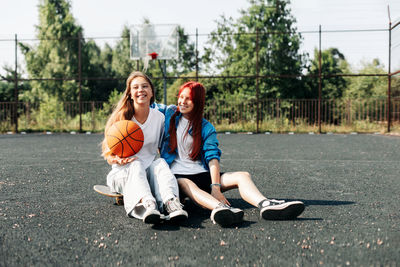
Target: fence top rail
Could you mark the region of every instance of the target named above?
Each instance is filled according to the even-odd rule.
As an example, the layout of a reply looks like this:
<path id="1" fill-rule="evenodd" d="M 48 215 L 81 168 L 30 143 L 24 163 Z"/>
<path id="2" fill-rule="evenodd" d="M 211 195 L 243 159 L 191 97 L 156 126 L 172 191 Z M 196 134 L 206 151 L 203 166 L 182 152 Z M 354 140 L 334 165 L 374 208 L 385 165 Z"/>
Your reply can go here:
<path id="1" fill-rule="evenodd" d="M 265 34 L 269 35 L 270 34 L 293 34 L 300 33 L 298 34 L 320 33 L 339 33 L 370 32 L 383 32 L 391 30 L 398 26 L 400 23 L 400 21 L 393 25 L 390 29 L 375 28 L 365 29 L 348 29 L 326 30 L 316 30 L 294 31 L 262 31 L 262 30 L 249 32 L 243 32 L 227 33 L 222 35 L 254 35 L 261 34 L 261 35 Z M 81 36 L 69 36 L 58 38 L 18 38 L 18 34 L 14 34 L 17 36 L 13 38 L 6 38 L 0 39 L 0 42 L 15 42 L 16 37 L 18 41 L 61 41 L 68 40 L 89 39 L 95 40 L 96 39 L 129 39 L 130 36 Z M 189 33 L 188 36 L 208 36 L 213 35 L 213 33 Z"/>
<path id="2" fill-rule="evenodd" d="M 272 74 L 268 75 L 210 75 L 188 76 L 183 77 L 179 76 L 153 77 L 150 78 L 157 80 L 160 79 L 212 79 L 210 78 L 219 79 L 238 79 L 275 78 L 296 78 L 300 77 L 309 78 L 315 78 L 320 76 L 317 74 Z M 58 81 L 77 80 L 75 81 L 84 80 L 126 80 L 126 77 L 75 77 L 53 78 L 17 78 L 18 81 L 51 81 L 55 80 Z M 397 72 L 388 74 L 384 73 L 380 73 L 370 74 L 372 73 L 364 74 L 360 73 L 352 74 L 347 74 L 343 73 L 337 74 L 326 74 L 322 73 L 321 77 L 325 78 L 336 77 L 372 77 L 370 76 L 379 77 L 385 77 L 392 76 L 399 73 Z M 8 81 L 12 83 L 15 79 L 0 76 L 0 80 Z"/>
<path id="3" fill-rule="evenodd" d="M 380 96 L 382 97 L 361 98 L 329 99 L 321 99 L 321 101 L 374 101 L 378 100 L 387 101 L 387 97 L 385 96 Z M 266 101 L 277 102 L 275 101 L 284 102 L 290 102 L 299 101 L 308 102 L 317 101 L 319 100 L 315 98 L 309 99 L 291 99 L 271 98 L 262 98 L 264 99 L 260 99 L 260 101 Z M 100 104 L 108 102 L 106 101 L 83 101 L 80 103 L 85 104 Z M 15 104 L 17 103 L 13 101 L 0 101 L 0 105 L 6 105 Z M 68 104 L 78 104 L 81 102 L 77 101 L 61 101 L 61 103 Z M 16 104 L 32 104 L 32 102 L 26 101 L 20 101 Z M 400 97 L 392 97 L 391 100 L 394 101 L 400 101 Z M 254 102 L 257 100 L 255 99 L 250 99 L 246 101 L 249 102 Z M 242 102 L 247 100 L 240 99 L 236 99 L 232 102 L 239 100 Z M 210 101 L 227 101 L 225 100 L 218 100 L 214 99 Z"/>

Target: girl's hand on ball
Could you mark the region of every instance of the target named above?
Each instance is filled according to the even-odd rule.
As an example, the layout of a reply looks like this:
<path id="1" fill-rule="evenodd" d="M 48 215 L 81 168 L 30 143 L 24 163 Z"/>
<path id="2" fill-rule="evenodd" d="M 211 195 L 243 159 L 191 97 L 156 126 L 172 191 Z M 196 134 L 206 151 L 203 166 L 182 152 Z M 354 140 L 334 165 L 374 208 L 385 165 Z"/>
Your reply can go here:
<path id="1" fill-rule="evenodd" d="M 108 160 L 109 164 L 115 164 L 124 165 L 129 163 L 137 159 L 137 157 L 123 158 L 117 157 L 119 156 L 113 155 L 115 156 L 110 156 Z"/>
<path id="2" fill-rule="evenodd" d="M 127 164 L 137 159 L 136 157 L 131 157 L 133 158 L 119 158 L 120 160 L 121 161 L 117 164 L 123 165 Z"/>

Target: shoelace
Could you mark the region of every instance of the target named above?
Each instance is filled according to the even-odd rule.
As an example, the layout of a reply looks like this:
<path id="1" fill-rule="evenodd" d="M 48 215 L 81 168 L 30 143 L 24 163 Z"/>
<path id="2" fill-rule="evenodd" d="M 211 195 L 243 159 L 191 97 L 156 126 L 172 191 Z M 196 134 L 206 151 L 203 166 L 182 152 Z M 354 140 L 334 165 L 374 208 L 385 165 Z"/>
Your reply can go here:
<path id="1" fill-rule="evenodd" d="M 262 208 L 266 206 L 271 206 L 278 205 L 286 202 L 283 200 L 270 199 L 266 199 L 261 202 L 260 202 L 258 206 L 260 207 L 258 208 Z M 268 205 L 264 205 L 265 202 L 269 202 L 269 204 Z"/>
<path id="2" fill-rule="evenodd" d="M 167 211 L 169 212 L 181 209 L 184 206 L 176 199 L 173 198 L 167 201 L 167 203 L 166 208 L 167 206 Z"/>
<path id="3" fill-rule="evenodd" d="M 232 208 L 230 206 L 221 202 L 218 204 L 218 208 L 219 207 Z"/>
<path id="4" fill-rule="evenodd" d="M 286 201 L 282 200 L 271 199 L 269 200 L 271 204 L 276 205 L 284 203 Z"/>

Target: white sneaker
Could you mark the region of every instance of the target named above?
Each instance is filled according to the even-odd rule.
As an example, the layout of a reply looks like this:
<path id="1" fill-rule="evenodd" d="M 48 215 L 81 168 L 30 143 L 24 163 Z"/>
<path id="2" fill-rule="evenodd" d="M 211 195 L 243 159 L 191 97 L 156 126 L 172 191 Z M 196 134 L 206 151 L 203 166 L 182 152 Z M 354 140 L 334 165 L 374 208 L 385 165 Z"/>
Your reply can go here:
<path id="1" fill-rule="evenodd" d="M 156 203 L 152 200 L 147 200 L 143 205 L 146 210 L 143 216 L 143 222 L 149 224 L 155 224 L 159 222 L 161 214 L 160 213 L 157 209 L 156 207 Z"/>
<path id="2" fill-rule="evenodd" d="M 260 217 L 261 217 L 267 220 L 285 220 L 294 219 L 300 215 L 304 211 L 305 207 L 304 203 L 300 201 L 294 201 L 286 202 L 282 200 L 266 199 L 259 204 L 260 212 Z"/>
<path id="3" fill-rule="evenodd" d="M 188 217 L 188 213 L 184 210 L 182 209 L 183 205 L 182 205 L 177 197 L 176 197 L 169 199 L 164 205 L 165 209 L 168 213 L 168 216 L 170 221 L 175 223 L 179 223 L 187 219 Z"/>
<path id="4" fill-rule="evenodd" d="M 214 224 L 218 223 L 220 226 L 224 227 L 241 222 L 244 214 L 242 210 L 236 208 L 232 208 L 227 205 L 220 203 L 217 207 L 212 210 L 210 218 L 211 220 Z"/>

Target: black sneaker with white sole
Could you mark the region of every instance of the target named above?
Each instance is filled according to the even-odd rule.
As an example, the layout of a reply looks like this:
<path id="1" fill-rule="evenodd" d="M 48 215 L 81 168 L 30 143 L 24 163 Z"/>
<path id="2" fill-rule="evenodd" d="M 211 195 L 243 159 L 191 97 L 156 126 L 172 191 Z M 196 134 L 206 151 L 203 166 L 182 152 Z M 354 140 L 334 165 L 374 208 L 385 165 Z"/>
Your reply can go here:
<path id="1" fill-rule="evenodd" d="M 242 222 L 243 217 L 244 213 L 243 211 L 237 208 L 233 208 L 227 205 L 220 203 L 217 207 L 212 210 L 210 218 L 211 220 L 214 224 L 218 223 L 220 226 L 225 227 Z"/>
<path id="2" fill-rule="evenodd" d="M 234 219 L 232 224 L 236 224 L 242 222 L 243 220 L 244 215 L 244 211 L 238 208 L 236 208 L 229 206 L 230 209 L 234 215 Z"/>
<path id="3" fill-rule="evenodd" d="M 291 201 L 287 202 L 280 200 L 270 199 L 266 199 L 259 204 L 260 212 L 260 217 L 266 220 L 288 220 L 297 218 L 300 214 L 304 211 L 305 207 L 304 203 L 300 201 Z"/>

